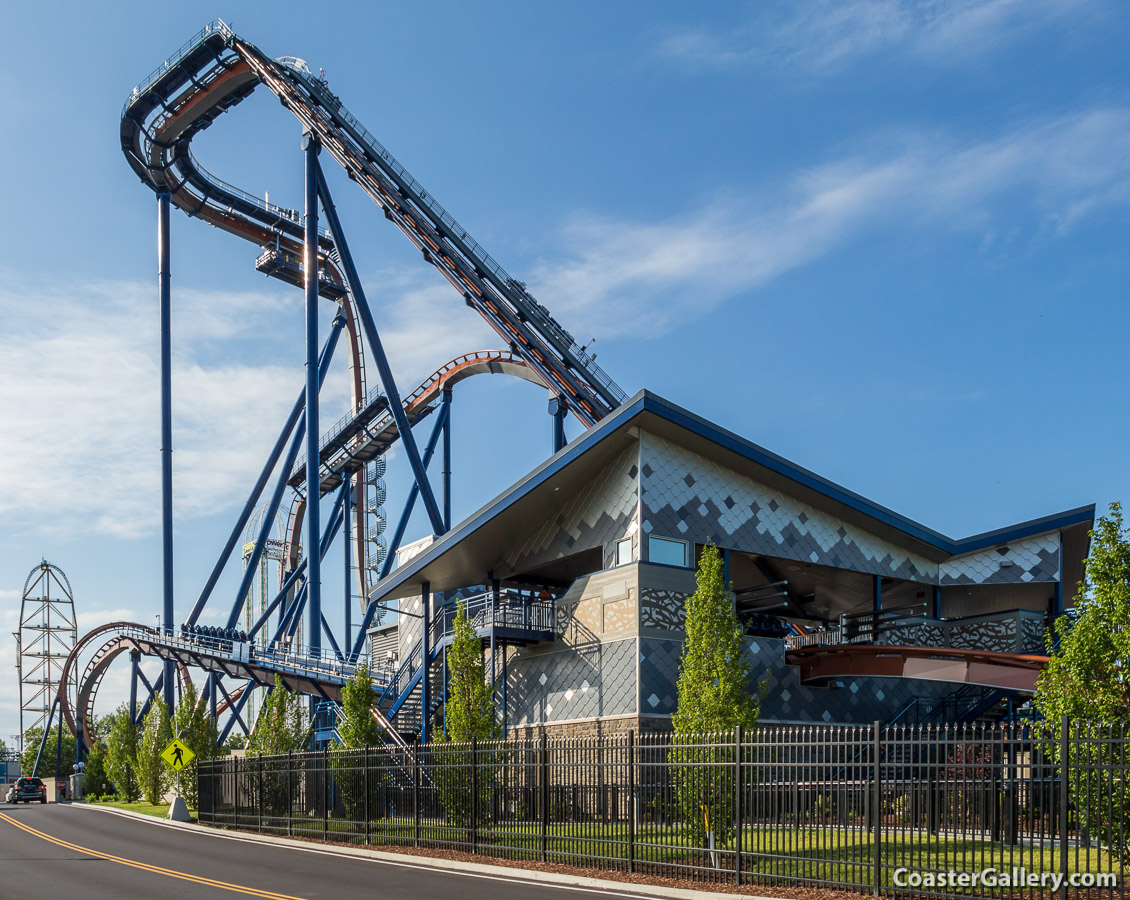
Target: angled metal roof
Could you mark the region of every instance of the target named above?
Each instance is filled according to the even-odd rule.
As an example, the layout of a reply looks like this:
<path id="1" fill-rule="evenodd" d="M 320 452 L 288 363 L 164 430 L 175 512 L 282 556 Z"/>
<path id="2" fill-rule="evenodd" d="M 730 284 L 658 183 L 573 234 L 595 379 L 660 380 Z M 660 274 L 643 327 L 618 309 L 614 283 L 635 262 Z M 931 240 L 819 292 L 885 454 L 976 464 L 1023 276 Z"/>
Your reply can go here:
<path id="1" fill-rule="evenodd" d="M 544 521 L 546 507 L 558 505 L 561 490 L 568 493 L 584 484 L 634 439 L 637 427 L 684 446 L 731 469 L 786 492 L 814 506 L 937 561 L 1026 537 L 1092 523 L 1096 506 L 1092 504 L 961 539 L 953 539 L 867 499 L 654 394 L 643 390 L 402 566 L 373 587 L 372 599 L 390 599 L 418 594 L 425 581 L 436 591 L 484 582 L 500 563 L 507 549 Z"/>

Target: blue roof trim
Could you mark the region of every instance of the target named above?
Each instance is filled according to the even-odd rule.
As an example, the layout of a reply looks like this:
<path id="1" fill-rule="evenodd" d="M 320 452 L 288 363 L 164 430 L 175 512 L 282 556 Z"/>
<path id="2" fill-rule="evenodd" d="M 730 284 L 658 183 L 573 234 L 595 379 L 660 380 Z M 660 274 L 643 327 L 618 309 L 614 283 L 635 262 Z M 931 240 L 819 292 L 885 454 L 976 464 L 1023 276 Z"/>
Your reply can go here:
<path id="1" fill-rule="evenodd" d="M 953 556 L 961 555 L 1022 538 L 1094 521 L 1095 504 L 1085 506 L 957 540 L 948 537 L 876 503 L 647 391 L 641 390 L 624 404 L 502 494 L 375 586 L 369 596 L 380 597 L 412 578 L 448 549 L 600 443 L 609 435 L 625 426 L 642 413 L 649 412 L 843 505 Z"/>
<path id="2" fill-rule="evenodd" d="M 606 436 L 643 412 L 646 402 L 645 392 L 641 391 L 629 400 L 502 494 L 492 503 L 481 509 L 403 566 L 393 570 L 387 577 L 372 588 L 368 596 L 379 598 L 417 574 L 435 558 L 541 484 L 600 443 Z"/>
<path id="3" fill-rule="evenodd" d="M 662 398 L 642 390 L 646 409 L 656 413 L 696 434 L 846 506 L 952 555 L 960 555 L 988 547 L 1094 520 L 1095 504 L 1053 514 L 958 540 L 951 538 L 863 497 Z"/>
<path id="4" fill-rule="evenodd" d="M 1075 509 L 1058 513 L 999 529 L 964 538 L 956 542 L 957 550 L 955 555 L 965 554 L 977 550 L 1021 539 L 1030 536 L 1060 530 L 1070 526 L 1094 522 L 1096 508 L 1095 503 Z"/>

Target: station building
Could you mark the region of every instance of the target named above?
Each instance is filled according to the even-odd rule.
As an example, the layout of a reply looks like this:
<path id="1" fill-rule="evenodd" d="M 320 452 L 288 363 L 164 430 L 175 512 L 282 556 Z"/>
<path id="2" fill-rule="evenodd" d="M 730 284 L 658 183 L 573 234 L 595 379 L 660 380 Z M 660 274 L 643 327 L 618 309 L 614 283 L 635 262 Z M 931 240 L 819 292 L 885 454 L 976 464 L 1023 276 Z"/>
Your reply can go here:
<path id="1" fill-rule="evenodd" d="M 398 621 L 373 633 L 373 649 L 406 661 L 419 652 L 427 596 L 427 620 L 450 619 L 454 598 L 488 594 L 494 605 L 479 634 L 493 650 L 491 669 L 509 733 L 588 735 L 671 728 L 687 598 L 695 589 L 695 561 L 707 542 L 721 548 L 756 676 L 769 672 L 762 722 L 865 724 L 995 716 L 1030 697 L 1048 624 L 1065 606 L 1065 588 L 1081 581 L 1094 515 L 1093 504 L 964 539 L 948 538 L 817 475 L 644 390 L 441 538 L 403 548 L 397 568 L 373 588 L 372 602 L 399 602 Z M 441 653 L 429 674 L 433 697 L 443 694 Z M 549 605 L 549 618 L 530 615 Z"/>

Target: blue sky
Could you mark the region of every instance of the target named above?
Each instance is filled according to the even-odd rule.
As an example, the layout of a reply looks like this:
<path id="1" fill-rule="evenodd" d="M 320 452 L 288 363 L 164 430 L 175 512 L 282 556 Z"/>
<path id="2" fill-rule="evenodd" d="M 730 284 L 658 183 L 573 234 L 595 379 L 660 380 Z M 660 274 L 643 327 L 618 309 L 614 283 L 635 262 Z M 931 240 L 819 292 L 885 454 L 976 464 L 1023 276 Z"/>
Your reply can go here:
<path id="1" fill-rule="evenodd" d="M 6 212 L 0 227 L 0 626 L 12 631 L 25 574 L 45 555 L 71 576 L 84 628 L 117 616 L 152 623 L 160 594 L 154 199 L 128 168 L 117 144 L 120 107 L 132 87 L 216 14 L 271 55 L 297 55 L 326 70 L 333 91 L 453 214 L 583 342 L 594 337 L 600 364 L 630 393 L 644 386 L 858 492 L 955 537 L 1075 506 L 1126 498 L 1127 286 L 1130 282 L 1130 9 L 1115 0 L 848 0 L 838 3 L 681 3 L 177 4 L 156 14 L 137 4 L 34 4 L 6 11 L 12 41 L 5 54 L 0 159 Z M 255 273 L 255 248 L 176 213 L 173 240 L 178 612 L 188 608 L 302 379 L 302 295 Z M 401 385 L 408 388 L 448 358 L 498 341 L 338 170 L 329 174 Z M 455 514 L 459 519 L 538 463 L 550 446 L 544 392 L 491 377 L 459 386 L 455 406 Z M 228 181 L 287 206 L 301 206 L 299 126 L 264 90 L 203 134 L 195 146 L 205 167 Z M 13 639 L 0 636 L 0 737 L 18 730 Z M 390 515 L 404 498 L 403 459 L 390 462 Z M 345 411 L 341 379 L 329 382 L 326 419 Z M 106 681 L 107 703 L 121 695 L 122 676 Z M 230 575 L 216 595 L 228 606 L 235 587 Z"/>

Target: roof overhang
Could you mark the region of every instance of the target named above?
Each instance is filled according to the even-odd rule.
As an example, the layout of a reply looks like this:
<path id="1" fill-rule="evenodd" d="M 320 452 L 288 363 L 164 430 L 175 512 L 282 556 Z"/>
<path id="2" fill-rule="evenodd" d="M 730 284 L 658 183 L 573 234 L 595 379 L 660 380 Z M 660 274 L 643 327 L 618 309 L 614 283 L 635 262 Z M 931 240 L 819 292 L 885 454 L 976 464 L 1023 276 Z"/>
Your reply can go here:
<path id="1" fill-rule="evenodd" d="M 640 392 L 420 553 L 376 584 L 370 594 L 371 599 L 388 600 L 419 594 L 425 582 L 436 592 L 484 582 L 492 575 L 503 579 L 513 573 L 498 571 L 507 550 L 542 524 L 548 511 L 579 490 L 639 436 L 641 430 L 671 441 L 705 457 L 935 561 L 1032 536 L 1070 528 L 1091 527 L 1095 509 L 1093 504 L 958 540 L 946 536 L 867 499 L 645 390 Z"/>

